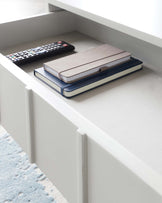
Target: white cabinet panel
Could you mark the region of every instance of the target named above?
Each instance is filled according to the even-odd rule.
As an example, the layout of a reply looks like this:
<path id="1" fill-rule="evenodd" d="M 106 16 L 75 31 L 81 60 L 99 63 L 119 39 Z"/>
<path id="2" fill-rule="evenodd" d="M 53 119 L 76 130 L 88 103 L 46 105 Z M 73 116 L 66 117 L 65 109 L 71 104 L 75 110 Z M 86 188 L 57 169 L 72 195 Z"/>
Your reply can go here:
<path id="1" fill-rule="evenodd" d="M 125 166 L 111 155 L 108 151 L 104 150 L 99 144 L 95 142 L 90 138 L 87 139 L 88 163 L 88 175 L 87 173 L 88 179 L 88 203 L 96 203 L 100 202 L 107 203 L 162 203 L 162 196 L 152 188 Z"/>
<path id="2" fill-rule="evenodd" d="M 34 127 L 33 132 L 34 136 L 32 140 L 34 143 L 34 157 L 35 161 L 41 169 L 48 177 L 52 181 L 53 181 L 58 188 L 68 200 L 72 203 L 77 203 L 77 171 L 76 166 L 77 168 L 76 139 L 76 132 L 77 128 L 69 121 L 62 115 L 56 111 L 54 107 L 51 106 L 35 93 L 33 93 L 33 110 L 34 108 L 33 117 Z"/>
<path id="3" fill-rule="evenodd" d="M 7 130 L 15 139 L 26 152 L 26 146 L 26 110 L 25 105 L 26 107 L 25 98 L 25 84 L 20 80 L 17 78 L 9 71 L 2 65 L 0 65 L 0 97 L 1 109 L 0 107 L 1 113 L 0 111 L 1 119 L 1 123 Z"/>

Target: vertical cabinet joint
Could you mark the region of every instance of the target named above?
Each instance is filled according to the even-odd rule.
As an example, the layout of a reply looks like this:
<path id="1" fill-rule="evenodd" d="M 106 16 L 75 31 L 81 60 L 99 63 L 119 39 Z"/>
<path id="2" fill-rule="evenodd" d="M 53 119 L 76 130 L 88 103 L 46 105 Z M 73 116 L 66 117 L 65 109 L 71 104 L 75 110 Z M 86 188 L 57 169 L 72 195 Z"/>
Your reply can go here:
<path id="1" fill-rule="evenodd" d="M 80 129 L 78 129 L 77 132 L 77 177 L 78 193 L 77 195 L 78 199 L 78 203 L 88 203 L 88 192 L 87 174 L 87 135 Z"/>
<path id="2" fill-rule="evenodd" d="M 32 103 L 32 89 L 28 86 L 26 86 L 25 89 L 25 100 L 26 116 L 26 138 L 27 146 L 26 144 L 27 148 L 27 153 L 29 157 L 30 162 L 34 162 L 33 146 L 33 121 L 32 123 L 33 119 L 33 112 L 32 108 L 33 110 Z"/>

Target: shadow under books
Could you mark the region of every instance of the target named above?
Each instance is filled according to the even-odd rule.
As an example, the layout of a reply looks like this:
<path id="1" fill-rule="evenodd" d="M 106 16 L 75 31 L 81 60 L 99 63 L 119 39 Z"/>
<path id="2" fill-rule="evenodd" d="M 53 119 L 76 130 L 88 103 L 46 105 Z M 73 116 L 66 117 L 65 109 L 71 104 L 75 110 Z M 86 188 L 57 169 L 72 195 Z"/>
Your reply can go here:
<path id="1" fill-rule="evenodd" d="M 142 79 L 142 80 L 147 76 L 153 72 L 149 69 L 145 67 L 143 67 L 143 69 L 130 74 L 114 80 L 100 86 L 93 89 L 89 90 L 74 97 L 70 98 L 70 100 L 72 100 L 76 102 L 81 102 L 90 99 L 94 97 L 98 97 L 103 94 L 109 91 L 120 87 L 126 84 L 130 85 L 129 84 L 136 80 L 137 82 Z"/>
<path id="2" fill-rule="evenodd" d="M 144 79 L 145 76 L 152 73 L 153 72 L 149 69 L 143 66 L 143 69 L 122 77 L 109 82 L 98 87 L 96 87 L 80 94 L 75 96 L 71 98 L 65 98 L 65 100 L 71 100 L 75 102 L 80 102 L 91 99 L 91 98 L 98 97 L 103 94 L 109 91 L 120 87 L 126 84 L 130 84 L 132 81 Z M 19 67 L 21 68 L 26 72 L 30 74 L 35 78 L 33 72 L 34 69 L 37 68 L 41 67 L 44 62 L 46 62 L 47 59 L 43 59 L 38 62 L 32 62 L 32 66 L 29 64 L 21 66 Z M 47 85 L 49 89 L 50 89 L 54 92 L 56 92 L 55 90 L 51 88 Z M 39 79 L 36 78 L 38 81 L 42 83 Z M 59 93 L 55 93 L 57 94 L 62 97 Z"/>

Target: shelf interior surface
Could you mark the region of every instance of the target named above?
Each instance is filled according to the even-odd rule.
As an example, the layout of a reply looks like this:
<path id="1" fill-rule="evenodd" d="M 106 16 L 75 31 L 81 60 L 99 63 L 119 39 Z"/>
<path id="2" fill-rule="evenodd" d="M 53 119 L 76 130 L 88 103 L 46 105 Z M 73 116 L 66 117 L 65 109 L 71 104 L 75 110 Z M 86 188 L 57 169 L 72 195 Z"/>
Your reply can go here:
<path id="1" fill-rule="evenodd" d="M 42 67 L 44 62 L 65 56 L 63 54 L 62 56 L 47 58 L 21 66 L 21 68 L 39 83 L 45 86 L 52 92 L 64 101 L 78 112 L 97 126 L 122 145 L 129 151 L 134 154 L 148 165 L 159 173 L 162 173 L 162 104 L 162 77 L 152 70 L 145 67 L 142 70 L 94 89 L 77 96 L 70 99 L 65 98 L 55 91 L 33 76 L 33 71 L 35 68 Z M 73 44 L 76 48 L 76 52 L 84 51 L 88 49 L 103 44 L 101 42 L 77 32 L 74 32 L 56 36 L 29 43 L 24 44 L 6 49 L 2 51 L 4 55 L 49 43 L 60 40 L 63 40 Z"/>

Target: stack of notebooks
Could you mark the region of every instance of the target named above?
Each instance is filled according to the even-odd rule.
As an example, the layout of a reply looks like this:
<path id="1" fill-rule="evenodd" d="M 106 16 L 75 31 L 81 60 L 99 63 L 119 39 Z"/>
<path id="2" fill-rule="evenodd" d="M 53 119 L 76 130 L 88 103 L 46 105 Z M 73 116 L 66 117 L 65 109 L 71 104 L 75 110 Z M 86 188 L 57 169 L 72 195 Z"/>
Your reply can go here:
<path id="1" fill-rule="evenodd" d="M 102 85 L 106 83 L 134 72 L 138 70 L 142 69 L 142 62 L 139 60 L 132 57 L 130 53 L 109 45 L 107 43 L 102 45 L 88 50 L 84 52 L 77 53 L 58 59 L 45 63 L 43 67 L 34 70 L 34 75 L 64 96 L 69 98 Z"/>

